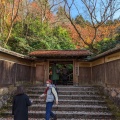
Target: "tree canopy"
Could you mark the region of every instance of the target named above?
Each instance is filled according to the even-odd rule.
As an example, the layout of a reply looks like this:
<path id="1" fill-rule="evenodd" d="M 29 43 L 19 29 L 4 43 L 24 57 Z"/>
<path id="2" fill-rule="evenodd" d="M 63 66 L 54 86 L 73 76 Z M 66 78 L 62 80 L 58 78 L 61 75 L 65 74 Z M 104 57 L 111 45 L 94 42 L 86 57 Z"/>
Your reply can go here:
<path id="1" fill-rule="evenodd" d="M 39 19 L 37 19 L 30 23 L 30 25 L 27 25 L 27 23 L 24 23 L 23 27 L 21 22 L 18 22 L 14 25 L 12 35 L 9 39 L 7 46 L 7 48 L 11 49 L 12 50 L 23 54 L 27 54 L 31 51 L 39 49 L 49 49 L 47 50 L 58 49 L 60 50 L 65 49 L 75 49 L 75 45 L 73 44 L 72 40 L 69 35 L 69 34 L 66 29 L 59 26 L 52 28 L 46 23 L 42 24 L 40 24 Z"/>
<path id="2" fill-rule="evenodd" d="M 102 51 L 100 47 L 104 45 L 103 51 L 110 48 L 110 43 L 118 44 L 115 39 L 120 34 L 119 30 L 120 26 L 120 19 L 112 19 L 115 12 L 120 9 L 120 4 L 117 4 L 118 0 L 111 2 L 111 0 L 106 1 L 100 0 L 101 1 L 93 0 L 81 0 L 77 3 L 79 4 L 83 3 L 81 7 L 76 5 L 76 0 L 72 0 L 72 3 L 68 0 L 23 0 L 2 0 L 0 3 L 1 10 L 0 13 L 0 46 L 4 47 L 11 50 L 24 54 L 28 54 L 31 51 L 39 49 L 49 49 L 47 50 L 56 49 L 74 49 L 89 48 L 92 52 L 96 52 Z M 78 11 L 78 15 L 74 18 L 72 18 L 71 11 L 73 9 L 72 5 Z M 98 13 L 101 13 L 99 17 L 98 19 Z M 104 47 L 107 46 L 109 47 Z"/>

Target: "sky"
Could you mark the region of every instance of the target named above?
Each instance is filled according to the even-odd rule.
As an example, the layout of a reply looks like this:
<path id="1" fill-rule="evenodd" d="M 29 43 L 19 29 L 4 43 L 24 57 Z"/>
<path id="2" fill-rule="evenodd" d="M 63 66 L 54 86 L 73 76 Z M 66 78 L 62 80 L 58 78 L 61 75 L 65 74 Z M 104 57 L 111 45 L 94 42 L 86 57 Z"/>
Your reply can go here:
<path id="1" fill-rule="evenodd" d="M 79 9 L 80 13 L 81 14 L 82 14 L 85 19 L 86 17 L 86 16 L 83 10 L 84 10 L 83 7 L 82 2 L 79 0 L 75 0 L 75 3 L 78 8 L 80 8 L 82 9 Z M 78 14 L 78 11 L 76 9 L 74 5 L 72 8 L 71 14 L 74 19 Z M 120 18 L 120 10 L 118 11 L 114 14 L 113 20 L 114 19 Z M 71 0 L 69 0 L 69 1 L 70 1 Z M 119 1 L 120 0 L 118 0 L 118 1 Z M 120 5 L 119 6 L 120 8 Z M 99 7 L 99 6 L 98 5 L 98 7 Z M 98 14 L 98 16 L 99 16 L 99 15 Z"/>
<path id="2" fill-rule="evenodd" d="M 83 8 L 85 7 L 83 5 L 82 3 L 81 0 L 75 0 L 75 4 L 79 8 L 80 14 L 84 17 L 84 19 L 89 20 L 88 15 L 85 14 L 85 12 Z M 79 15 L 77 9 L 75 8 L 75 6 L 72 6 L 71 14 L 72 18 L 75 18 L 77 15 Z M 112 18 L 117 19 L 117 18 L 120 18 L 120 10 L 118 12 L 115 13 L 114 17 Z M 53 3 L 54 0 L 48 0 L 49 2 Z M 68 0 L 69 4 L 71 4 L 71 2 L 72 0 Z M 56 3 L 59 2 L 60 0 L 56 0 Z M 98 17 L 97 17 L 99 19 L 99 17 L 101 15 L 97 14 Z M 98 9 L 99 7 L 102 7 L 98 4 Z M 28 0 L 32 2 L 33 0 Z M 97 0 L 98 2 L 102 0 Z M 105 2 L 106 0 L 103 0 Z M 120 4 L 119 4 L 119 7 L 120 7 Z M 93 1 L 96 1 L 96 0 Z M 120 0 L 117 1 L 120 1 Z M 87 0 L 86 0 L 87 1 Z M 89 0 L 88 0 L 89 1 Z M 92 1 L 92 0 L 91 0 Z M 120 2 L 119 3 L 120 3 Z"/>

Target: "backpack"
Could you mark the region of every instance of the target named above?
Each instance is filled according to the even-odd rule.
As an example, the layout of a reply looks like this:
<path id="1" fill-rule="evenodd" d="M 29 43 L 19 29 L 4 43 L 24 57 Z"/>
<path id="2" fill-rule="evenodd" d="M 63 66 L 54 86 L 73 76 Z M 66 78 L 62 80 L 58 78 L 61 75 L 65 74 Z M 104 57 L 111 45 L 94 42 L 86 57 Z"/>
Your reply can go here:
<path id="1" fill-rule="evenodd" d="M 52 84 L 52 87 L 54 87 L 57 93 L 57 97 L 58 95 L 58 87 L 57 89 L 56 85 Z M 52 90 L 51 88 L 51 93 L 52 93 L 54 97 L 54 101 L 55 100 L 55 96 L 54 95 L 52 91 Z"/>
<path id="2" fill-rule="evenodd" d="M 57 93 L 58 96 L 58 89 L 56 85 L 54 84 L 52 84 L 52 87 L 54 87 Z"/>

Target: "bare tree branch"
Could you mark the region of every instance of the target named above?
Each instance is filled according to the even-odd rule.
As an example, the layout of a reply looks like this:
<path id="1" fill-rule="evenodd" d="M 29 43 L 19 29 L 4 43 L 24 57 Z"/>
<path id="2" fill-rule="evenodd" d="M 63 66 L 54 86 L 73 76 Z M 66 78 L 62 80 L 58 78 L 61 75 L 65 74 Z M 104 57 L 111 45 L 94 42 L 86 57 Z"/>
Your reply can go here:
<path id="1" fill-rule="evenodd" d="M 79 2 L 80 6 L 79 6 L 75 4 L 75 0 L 71 0 L 71 2 L 69 1 L 68 3 L 68 0 L 64 0 L 65 4 L 64 10 L 66 11 L 68 11 L 64 13 L 69 13 L 69 16 L 66 14 L 66 16 L 69 20 L 76 31 L 80 38 L 84 43 L 90 47 L 93 46 L 94 42 L 95 42 L 98 35 L 98 29 L 108 20 L 119 10 L 120 10 L 120 4 L 119 0 L 80 0 Z M 81 21 L 86 25 L 92 28 L 93 30 L 94 28 L 94 34 L 92 38 L 91 37 L 91 42 L 89 43 L 86 42 L 86 37 L 85 39 L 82 35 L 82 32 L 78 29 L 77 29 L 76 25 L 73 21 L 72 19 L 72 15 L 70 14 L 72 10 L 72 6 L 74 6 L 76 9 L 78 13 L 78 15 L 82 15 L 79 13 L 81 13 L 83 9 L 80 9 L 80 8 L 83 4 L 85 11 L 86 9 L 86 16 L 90 18 L 89 22 L 92 24 L 88 24 L 87 22 Z M 82 2 L 82 5 L 81 4 Z"/>
<path id="2" fill-rule="evenodd" d="M 65 11 L 66 18 L 67 17 L 70 21 L 74 28 L 78 34 L 81 40 L 87 45 L 89 45 L 83 38 L 81 34 L 72 20 L 70 16 L 70 10 L 74 0 L 72 2 L 70 6 L 69 5 L 67 1 L 65 0 L 64 10 L 65 8 L 66 10 L 66 4 L 69 9 L 69 17 L 68 15 Z"/>

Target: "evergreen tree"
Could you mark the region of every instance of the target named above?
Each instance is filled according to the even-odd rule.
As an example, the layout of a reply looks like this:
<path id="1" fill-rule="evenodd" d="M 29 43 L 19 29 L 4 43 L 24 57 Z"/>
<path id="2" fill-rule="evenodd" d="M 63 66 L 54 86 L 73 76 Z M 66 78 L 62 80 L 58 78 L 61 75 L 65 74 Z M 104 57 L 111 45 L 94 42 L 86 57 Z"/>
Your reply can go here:
<path id="1" fill-rule="evenodd" d="M 83 15 L 78 15 L 75 19 L 75 23 L 81 25 L 79 26 L 84 27 L 85 25 L 85 21 L 83 17 L 81 16 Z"/>

